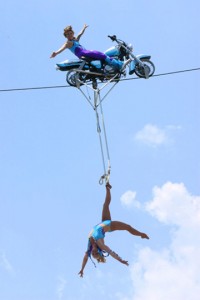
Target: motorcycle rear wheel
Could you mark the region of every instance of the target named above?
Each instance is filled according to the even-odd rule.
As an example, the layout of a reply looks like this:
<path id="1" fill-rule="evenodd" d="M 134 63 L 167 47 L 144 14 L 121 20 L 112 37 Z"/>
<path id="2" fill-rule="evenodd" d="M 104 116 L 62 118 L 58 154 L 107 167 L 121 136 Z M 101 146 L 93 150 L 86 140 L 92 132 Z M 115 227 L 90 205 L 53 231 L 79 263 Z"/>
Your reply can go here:
<path id="1" fill-rule="evenodd" d="M 146 70 L 147 74 L 148 72 L 148 77 L 150 77 L 154 74 L 155 70 L 155 65 L 150 60 L 142 59 L 140 60 L 144 63 Z M 138 77 L 142 78 L 146 78 L 146 76 L 144 68 L 138 64 L 139 65 L 136 65 L 135 69 L 135 73 Z"/>

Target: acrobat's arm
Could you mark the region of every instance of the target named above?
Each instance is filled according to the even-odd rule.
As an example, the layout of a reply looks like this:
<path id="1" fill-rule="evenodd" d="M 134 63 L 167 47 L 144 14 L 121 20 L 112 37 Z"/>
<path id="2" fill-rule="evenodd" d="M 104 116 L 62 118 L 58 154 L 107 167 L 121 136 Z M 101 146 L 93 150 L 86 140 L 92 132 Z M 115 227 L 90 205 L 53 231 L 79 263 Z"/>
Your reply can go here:
<path id="1" fill-rule="evenodd" d="M 83 272 L 88 260 L 88 253 L 86 252 L 83 258 L 82 265 L 80 272 L 78 274 L 81 276 L 79 277 L 83 277 L 84 273 Z"/>
<path id="2" fill-rule="evenodd" d="M 84 34 L 85 30 L 88 26 L 89 25 L 84 24 L 84 27 L 83 28 L 77 36 L 76 39 L 79 41 L 82 35 Z"/>
<path id="3" fill-rule="evenodd" d="M 66 42 L 65 44 L 58 49 L 58 50 L 53 52 L 50 57 L 51 58 L 55 57 L 57 55 L 63 51 L 67 48 L 69 48 Z"/>
<path id="4" fill-rule="evenodd" d="M 109 251 L 111 252 L 108 252 L 111 256 L 123 264 L 127 265 L 128 266 L 129 265 L 128 261 L 122 259 L 118 254 L 111 250 Z"/>
<path id="5" fill-rule="evenodd" d="M 123 264 L 127 265 L 128 267 L 128 264 L 129 266 L 128 261 L 122 259 L 118 254 L 113 251 L 107 246 L 104 243 L 102 239 L 99 239 L 97 242 L 98 246 L 102 249 L 101 250 L 107 251 L 106 252 L 109 254 L 115 259 L 122 263 Z"/>

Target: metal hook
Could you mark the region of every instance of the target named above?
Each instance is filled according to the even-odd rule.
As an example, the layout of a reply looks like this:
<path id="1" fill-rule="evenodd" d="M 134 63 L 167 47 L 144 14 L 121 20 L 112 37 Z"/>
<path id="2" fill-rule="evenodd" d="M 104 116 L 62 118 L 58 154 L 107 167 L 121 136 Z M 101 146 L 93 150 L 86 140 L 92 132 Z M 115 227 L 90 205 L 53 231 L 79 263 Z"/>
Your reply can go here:
<path id="1" fill-rule="evenodd" d="M 108 173 L 101 176 L 99 180 L 99 184 L 102 185 L 104 182 L 105 179 L 105 183 L 106 185 L 109 181 L 110 175 L 110 166 L 108 172 Z"/>
<path id="2" fill-rule="evenodd" d="M 101 176 L 99 180 L 99 184 L 102 185 L 103 185 L 104 181 L 106 175 L 105 174 Z"/>

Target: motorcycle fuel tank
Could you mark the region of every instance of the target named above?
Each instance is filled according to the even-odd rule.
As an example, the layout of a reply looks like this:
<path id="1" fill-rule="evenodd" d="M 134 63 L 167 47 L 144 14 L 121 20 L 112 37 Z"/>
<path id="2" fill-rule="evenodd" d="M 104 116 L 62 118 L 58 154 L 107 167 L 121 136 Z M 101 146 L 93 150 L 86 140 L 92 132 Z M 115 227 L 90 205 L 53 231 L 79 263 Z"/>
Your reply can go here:
<path id="1" fill-rule="evenodd" d="M 118 48 L 114 46 L 110 48 L 105 51 L 104 54 L 106 54 L 106 55 L 111 57 L 116 56 L 118 56 L 120 53 Z"/>

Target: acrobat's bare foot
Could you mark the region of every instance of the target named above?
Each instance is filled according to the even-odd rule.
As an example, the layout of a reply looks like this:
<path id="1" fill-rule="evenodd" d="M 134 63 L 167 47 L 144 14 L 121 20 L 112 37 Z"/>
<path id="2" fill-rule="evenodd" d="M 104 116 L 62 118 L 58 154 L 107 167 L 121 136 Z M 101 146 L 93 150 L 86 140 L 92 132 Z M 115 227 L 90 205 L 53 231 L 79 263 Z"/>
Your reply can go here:
<path id="1" fill-rule="evenodd" d="M 106 184 L 106 188 L 111 189 L 112 187 L 108 181 Z"/>

